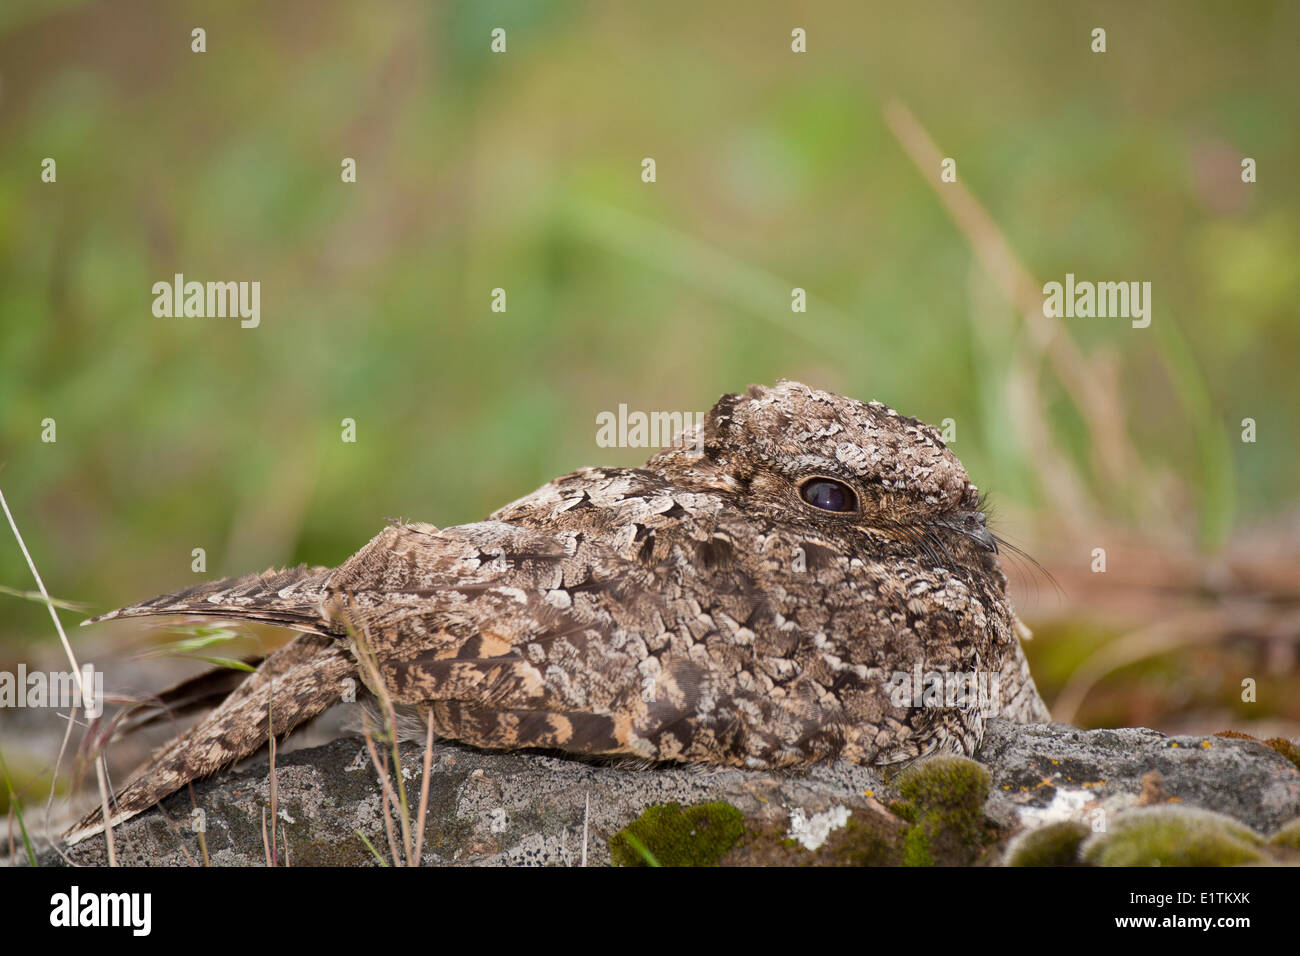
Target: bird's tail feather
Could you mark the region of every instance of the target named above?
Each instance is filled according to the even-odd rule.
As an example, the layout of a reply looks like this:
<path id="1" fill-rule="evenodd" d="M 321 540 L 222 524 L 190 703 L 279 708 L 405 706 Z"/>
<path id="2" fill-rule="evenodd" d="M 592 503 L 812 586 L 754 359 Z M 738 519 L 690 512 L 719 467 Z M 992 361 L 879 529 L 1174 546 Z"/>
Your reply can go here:
<path id="1" fill-rule="evenodd" d="M 117 740 L 153 724 L 211 710 L 247 679 L 247 671 L 221 664 L 204 671 L 156 694 L 151 695 L 126 709 L 112 735 L 112 740 Z M 265 660 L 264 656 L 243 659 L 241 663 L 249 670 L 254 670 Z"/>
<path id="2" fill-rule="evenodd" d="M 281 736 L 340 700 L 349 687 L 348 678 L 357 676 L 357 664 L 342 643 L 316 634 L 302 634 L 270 655 L 227 698 L 192 729 L 157 752 L 116 795 L 110 808 L 110 823 L 115 826 L 164 799 L 193 780 L 202 778 L 248 755 L 267 742 L 269 734 Z M 69 846 L 103 831 L 102 811 L 95 809 L 63 835 Z"/>
<path id="3" fill-rule="evenodd" d="M 332 572 L 329 568 L 301 566 L 281 570 L 269 569 L 265 572 L 208 582 L 132 605 L 83 621 L 83 625 L 120 618 L 167 615 L 198 615 L 242 619 L 272 624 L 324 635 L 330 633 L 319 609 L 325 583 Z"/>

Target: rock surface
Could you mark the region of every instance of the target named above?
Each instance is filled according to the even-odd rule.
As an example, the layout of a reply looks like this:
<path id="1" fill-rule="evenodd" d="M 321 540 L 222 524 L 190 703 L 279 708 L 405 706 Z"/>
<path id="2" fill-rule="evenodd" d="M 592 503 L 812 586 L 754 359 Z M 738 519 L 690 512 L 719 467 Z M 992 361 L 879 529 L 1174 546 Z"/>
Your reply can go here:
<path id="1" fill-rule="evenodd" d="M 1267 834 L 1300 815 L 1300 768 L 1261 741 L 1216 737 L 1168 736 L 1143 728 L 1083 731 L 1061 724 L 1019 726 L 1002 721 L 992 721 L 976 759 L 990 767 L 996 781 L 986 812 L 1009 810 L 1027 827 L 1071 817 L 1086 819 L 1097 810 L 1110 814 L 1139 804 L 1143 789 L 1143 777 L 1155 770 L 1162 779 L 1163 801 L 1220 812 Z"/>
<path id="2" fill-rule="evenodd" d="M 1146 729 L 1083 731 L 1060 724 L 1024 726 L 993 720 L 976 759 L 983 821 L 971 847 L 944 850 L 942 839 L 926 844 L 942 824 L 941 808 L 912 807 L 895 784 L 906 779 L 842 763 L 794 773 L 588 763 L 536 753 L 488 753 L 450 743 L 435 745 L 423 861 L 427 865 L 581 865 L 608 865 L 611 861 L 609 841 L 651 807 L 724 803 L 743 813 L 746 833 L 720 861 L 724 864 L 997 863 L 1013 834 L 1070 818 L 1090 825 L 1135 806 L 1155 803 L 1217 811 L 1266 835 L 1300 816 L 1300 768 L 1259 741 L 1210 737 L 1167 737 Z M 348 737 L 277 759 L 278 829 L 288 843 L 290 865 L 378 865 L 358 833 L 389 859 L 378 779 L 361 739 Z M 265 865 L 262 816 L 271 801 L 265 757 L 247 767 L 194 784 L 194 797 L 183 791 L 115 830 L 117 857 L 124 865 L 196 865 L 203 860 L 193 821 L 194 806 L 202 808 L 211 865 Z M 405 749 L 404 776 L 413 816 L 419 793 L 423 753 L 411 744 Z M 100 866 L 106 861 L 103 836 L 91 838 L 67 851 L 73 863 Z M 61 862 L 51 850 L 40 861 L 44 866 Z"/>

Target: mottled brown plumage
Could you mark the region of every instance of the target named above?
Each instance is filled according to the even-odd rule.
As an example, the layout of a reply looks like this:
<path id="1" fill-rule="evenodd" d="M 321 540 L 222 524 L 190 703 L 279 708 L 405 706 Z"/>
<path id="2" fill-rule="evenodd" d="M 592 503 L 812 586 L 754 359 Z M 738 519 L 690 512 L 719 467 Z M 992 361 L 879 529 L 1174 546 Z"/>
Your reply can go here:
<path id="1" fill-rule="evenodd" d="M 892 764 L 936 750 L 971 753 L 990 713 L 1021 720 L 1048 719 L 1018 644 L 1019 631 L 974 485 L 934 429 L 878 403 L 863 403 L 785 381 L 720 399 L 701 426 L 636 469 L 588 468 L 555 480 L 476 524 L 443 529 L 421 523 L 392 525 L 336 570 L 306 567 L 205 585 L 106 615 L 201 614 L 266 621 L 308 632 L 277 653 L 187 736 L 159 753 L 119 797 L 117 819 L 132 815 L 186 783 L 254 750 L 266 737 L 266 671 L 277 667 L 274 714 L 278 734 L 334 703 L 357 670 L 358 640 L 368 646 L 387 691 L 397 704 L 431 709 L 438 734 L 486 748 L 546 747 L 572 752 L 769 768 L 794 766 L 837 757 L 864 764 Z M 998 694 L 988 702 L 959 698 L 899 702 L 900 676 L 935 672 L 988 676 Z M 77 840 L 98 829 L 94 813 L 69 834 Z"/>

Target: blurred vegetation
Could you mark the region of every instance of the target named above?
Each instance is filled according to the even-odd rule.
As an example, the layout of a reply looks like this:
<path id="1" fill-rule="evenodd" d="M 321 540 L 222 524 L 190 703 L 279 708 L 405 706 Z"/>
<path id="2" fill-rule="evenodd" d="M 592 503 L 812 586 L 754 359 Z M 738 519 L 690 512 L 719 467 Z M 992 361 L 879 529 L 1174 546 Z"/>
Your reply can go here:
<path id="1" fill-rule="evenodd" d="M 497 2 L 7 2 L 0 10 L 0 480 L 53 594 L 104 609 L 192 583 L 191 549 L 206 548 L 208 577 L 286 563 L 337 564 L 395 516 L 449 525 L 473 520 L 578 465 L 640 463 L 648 451 L 595 447 L 595 413 L 609 408 L 706 410 L 721 393 L 786 376 L 959 426 L 954 448 L 1004 519 L 1000 527 L 1062 579 L 1062 598 L 1034 571 L 1015 575 L 1048 702 L 1082 660 L 1133 624 L 1094 620 L 1067 578 L 1116 527 L 1138 544 L 1209 557 L 1296 512 L 1300 259 L 1295 3 L 905 4 L 633 4 Z M 972 246 L 885 121 L 890 101 L 906 105 L 1036 279 L 1150 280 L 1154 307 L 1150 330 L 1112 319 L 1065 319 L 1069 335 L 1117 398 L 1140 469 L 1118 484 L 1096 465 L 1086 416 L 1048 366 L 1026 352 L 1023 314 L 998 291 Z M 1235 714 L 1236 680 L 1260 655 L 1227 641 L 1119 671 L 1076 720 L 1167 725 L 1180 707 Z M 195 280 L 260 280 L 262 326 L 244 331 L 235 320 L 154 318 L 151 285 L 177 273 Z M 1006 382 L 1015 367 L 1035 377 L 1040 414 L 1090 505 L 1083 538 L 1043 478 L 1041 437 L 1022 432 Z M 44 608 L 0 594 L 0 650 L 54 640 Z M 1252 713 L 1300 721 L 1294 655 Z M 0 584 L 26 591 L 34 585 L 13 542 L 0 545 Z M 507 29 L 508 54 L 489 55 L 489 32 Z M 1259 183 L 1240 183 L 1241 157 L 1259 161 Z M 793 286 L 809 290 L 808 314 L 789 311 Z M 1108 53 L 1089 52 L 1092 27 L 1108 29 Z M 808 30 L 808 54 L 790 53 L 792 27 Z M 39 181 L 42 158 L 57 159 L 57 185 Z M 358 183 L 340 183 L 342 158 L 357 159 Z M 1258 421 L 1257 444 L 1238 440 L 1243 417 Z M 190 52 L 192 27 L 207 29 L 207 53 Z M 508 312 L 489 310 L 492 288 L 507 289 Z M 640 182 L 645 156 L 657 160 L 658 183 Z M 57 420 L 57 444 L 39 441 L 44 418 Z M 357 443 L 339 441 L 344 417 L 356 419 Z"/>

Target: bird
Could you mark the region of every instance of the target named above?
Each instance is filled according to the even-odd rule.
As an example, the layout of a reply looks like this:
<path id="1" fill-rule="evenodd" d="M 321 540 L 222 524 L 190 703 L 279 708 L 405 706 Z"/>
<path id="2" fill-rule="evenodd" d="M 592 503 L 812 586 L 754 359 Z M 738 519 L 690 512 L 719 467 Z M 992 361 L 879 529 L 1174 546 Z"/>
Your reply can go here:
<path id="1" fill-rule="evenodd" d="M 1037 723 L 1051 718 L 1031 676 L 1020 641 L 1030 635 L 1010 604 L 997 536 L 988 528 L 985 500 L 937 429 L 877 401 L 862 402 L 785 379 L 722 396 L 708 413 L 640 467 L 585 467 L 556 479 L 475 523 L 447 527 L 394 521 L 338 568 L 301 566 L 201 584 L 86 620 L 193 614 L 276 625 L 298 631 L 190 730 L 159 750 L 115 795 L 109 824 L 121 823 L 198 778 L 212 774 L 337 703 L 357 683 L 431 722 L 437 737 L 491 750 L 542 749 L 585 759 L 620 758 L 780 771 L 835 760 L 885 768 L 933 753 L 974 754 L 990 716 Z M 919 694 L 920 677 L 977 675 L 998 692 L 985 697 Z M 71 844 L 103 830 L 103 816 L 95 809 L 64 835 Z"/>

